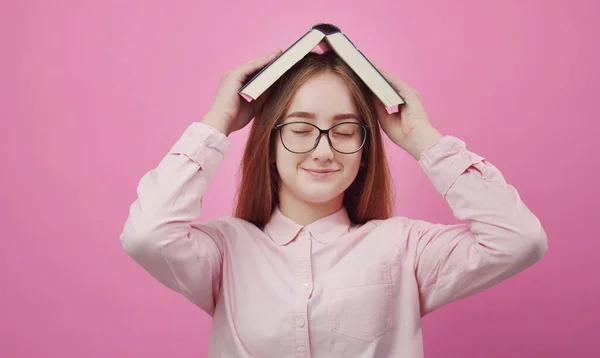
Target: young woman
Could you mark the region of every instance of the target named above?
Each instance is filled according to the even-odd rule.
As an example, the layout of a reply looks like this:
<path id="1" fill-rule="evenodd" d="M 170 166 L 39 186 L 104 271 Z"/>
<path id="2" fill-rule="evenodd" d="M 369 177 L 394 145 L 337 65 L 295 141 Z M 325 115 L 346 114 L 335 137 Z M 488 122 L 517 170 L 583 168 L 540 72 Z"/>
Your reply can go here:
<path id="1" fill-rule="evenodd" d="M 323 54 L 312 53 L 286 73 L 258 102 L 247 103 L 236 93 L 247 78 L 275 58 L 278 52 L 250 62 L 224 75 L 213 104 L 201 121 L 191 124 L 156 168 L 148 172 L 139 182 L 137 199 L 132 205 L 120 239 L 126 252 L 154 277 L 208 313 L 213 319 L 209 351 L 209 357 L 423 357 L 420 317 L 445 304 L 482 291 L 536 263 L 547 251 L 547 239 L 541 224 L 521 200 L 517 192 L 488 160 L 467 150 L 464 142 L 452 136 L 442 135 L 431 125 L 418 92 L 386 71 L 380 70 L 407 102 L 398 113 L 390 114 L 343 62 L 330 51 Z M 444 225 L 392 215 L 392 192 L 380 128 L 392 141 L 412 155 L 462 224 Z M 198 222 L 204 192 L 228 149 L 228 134 L 245 126 L 254 118 L 242 162 L 242 177 L 234 216 Z"/>

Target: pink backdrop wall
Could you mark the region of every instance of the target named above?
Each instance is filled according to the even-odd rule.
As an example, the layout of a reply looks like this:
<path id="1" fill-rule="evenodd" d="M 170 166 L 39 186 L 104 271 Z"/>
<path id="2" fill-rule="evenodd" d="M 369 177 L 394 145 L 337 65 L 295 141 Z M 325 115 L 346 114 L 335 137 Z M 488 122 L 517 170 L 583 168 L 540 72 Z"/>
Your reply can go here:
<path id="1" fill-rule="evenodd" d="M 338 24 L 368 56 L 421 91 L 432 121 L 440 131 L 460 137 L 473 150 L 497 165 L 543 222 L 549 237 L 549 252 L 543 260 L 528 271 L 481 294 L 443 308 L 423 320 L 426 357 L 600 357 L 597 335 L 600 296 L 598 142 L 600 131 L 598 109 L 600 51 L 598 44 L 600 3 L 593 1 L 516 0 L 494 1 L 305 1 L 295 5 L 281 1 L 230 2 L 172 1 L 87 1 L 3 1 L 0 5 L 0 160 L 2 167 L 0 178 L 0 357 L 205 357 L 211 319 L 179 296 L 158 284 L 122 252 L 118 238 L 141 176 L 156 165 L 189 123 L 200 118 L 209 106 L 223 71 L 279 47 L 287 47 L 313 23 L 324 21 Z M 396 214 L 447 223 L 455 222 L 450 210 L 421 172 L 413 159 L 387 142 L 397 190 Z M 240 154 L 248 131 L 231 135 L 233 146 L 204 199 L 205 218 L 230 214 Z"/>

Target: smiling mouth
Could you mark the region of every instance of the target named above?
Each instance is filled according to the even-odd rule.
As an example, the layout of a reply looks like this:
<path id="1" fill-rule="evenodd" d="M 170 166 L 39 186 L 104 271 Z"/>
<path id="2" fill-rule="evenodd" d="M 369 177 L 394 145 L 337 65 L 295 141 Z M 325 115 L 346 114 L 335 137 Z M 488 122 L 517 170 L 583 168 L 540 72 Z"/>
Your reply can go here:
<path id="1" fill-rule="evenodd" d="M 325 177 L 330 176 L 340 171 L 338 170 L 312 170 L 303 168 L 303 170 L 316 177 Z"/>
<path id="2" fill-rule="evenodd" d="M 311 172 L 320 173 L 329 173 L 336 172 L 339 170 L 318 170 L 304 169 Z"/>

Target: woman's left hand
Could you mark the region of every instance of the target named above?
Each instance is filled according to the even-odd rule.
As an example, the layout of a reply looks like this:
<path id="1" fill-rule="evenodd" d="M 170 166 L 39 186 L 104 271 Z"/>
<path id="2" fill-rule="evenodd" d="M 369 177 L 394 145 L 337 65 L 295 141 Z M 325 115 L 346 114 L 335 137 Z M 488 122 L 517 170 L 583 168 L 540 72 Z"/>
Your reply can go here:
<path id="1" fill-rule="evenodd" d="M 442 136 L 431 124 L 421 99 L 420 93 L 398 78 L 380 67 L 376 67 L 394 88 L 404 99 L 406 103 L 399 106 L 399 111 L 395 113 L 389 114 L 382 103 L 376 97 L 375 99 L 379 122 L 383 130 L 394 143 L 402 148 L 419 161 L 422 152 L 441 138 Z"/>

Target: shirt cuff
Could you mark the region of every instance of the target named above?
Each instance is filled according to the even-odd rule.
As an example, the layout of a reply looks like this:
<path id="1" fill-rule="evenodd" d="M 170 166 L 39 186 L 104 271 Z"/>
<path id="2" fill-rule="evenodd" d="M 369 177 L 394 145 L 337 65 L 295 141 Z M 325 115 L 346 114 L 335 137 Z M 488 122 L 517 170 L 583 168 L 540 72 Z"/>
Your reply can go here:
<path id="1" fill-rule="evenodd" d="M 455 137 L 446 135 L 440 139 L 427 149 L 423 151 L 419 161 L 420 166 L 432 182 L 438 192 L 445 197 L 447 192 L 458 178 L 471 166 L 485 159 L 479 155 L 469 152 L 466 148 L 466 144 L 461 140 Z"/>
<path id="2" fill-rule="evenodd" d="M 229 146 L 228 138 L 222 133 L 213 127 L 207 124 L 199 122 L 194 122 L 187 127 L 182 135 L 170 150 L 168 154 L 182 154 L 187 156 L 194 162 L 203 168 L 207 150 L 215 150 L 223 156 L 227 153 Z"/>

